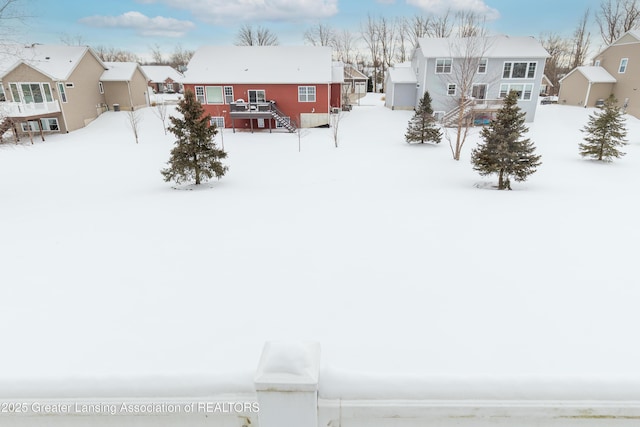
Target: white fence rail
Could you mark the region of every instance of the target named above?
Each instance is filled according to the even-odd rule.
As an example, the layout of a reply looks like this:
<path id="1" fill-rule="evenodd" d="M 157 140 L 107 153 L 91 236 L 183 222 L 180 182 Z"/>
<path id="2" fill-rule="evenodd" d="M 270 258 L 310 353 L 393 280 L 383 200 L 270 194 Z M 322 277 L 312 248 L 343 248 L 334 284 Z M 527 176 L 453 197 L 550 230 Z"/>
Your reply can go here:
<path id="1" fill-rule="evenodd" d="M 505 383 L 488 380 L 489 385 L 457 380 L 450 383 L 441 379 L 426 383 L 406 378 L 386 378 L 377 384 L 369 380 L 331 371 L 320 371 L 320 346 L 316 343 L 269 343 L 265 345 L 254 380 L 255 393 L 179 397 L 174 399 L 159 397 L 140 397 L 72 398 L 28 399 L 17 397 L 11 400 L 5 393 L 0 400 L 0 427 L 120 426 L 140 426 L 299 427 L 625 427 L 640 427 L 640 389 L 637 384 L 581 380 L 568 384 L 561 383 L 559 391 L 545 379 L 536 379 L 529 383 Z"/>
<path id="2" fill-rule="evenodd" d="M 6 102 L 0 103 L 0 115 L 14 117 L 23 117 L 60 112 L 60 106 L 57 100 L 56 101 L 40 103 L 28 103 Z"/>

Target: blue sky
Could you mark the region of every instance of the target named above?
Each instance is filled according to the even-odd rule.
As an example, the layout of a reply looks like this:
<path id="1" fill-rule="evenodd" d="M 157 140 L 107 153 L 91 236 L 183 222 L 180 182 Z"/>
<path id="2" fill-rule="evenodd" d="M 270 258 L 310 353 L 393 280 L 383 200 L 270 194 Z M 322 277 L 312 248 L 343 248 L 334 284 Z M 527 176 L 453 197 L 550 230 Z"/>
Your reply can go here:
<path id="1" fill-rule="evenodd" d="M 154 45 L 164 46 L 169 54 L 178 45 L 190 50 L 209 44 L 232 44 L 239 27 L 245 23 L 267 27 L 278 36 L 281 44 L 302 44 L 304 30 L 319 21 L 339 29 L 347 28 L 356 34 L 369 13 L 373 17 L 385 16 L 390 18 L 442 12 L 445 8 L 477 10 L 490 18 L 489 27 L 493 32 L 514 35 L 537 35 L 546 30 L 569 36 L 587 8 L 595 11 L 602 0 L 322 0 L 106 0 L 57 0 L 52 8 L 52 0 L 23 0 L 28 5 L 28 18 L 20 35 L 21 42 L 60 43 L 63 37 L 80 38 L 84 44 L 126 49 L 139 55 L 148 54 Z M 593 44 L 600 44 L 599 34 L 595 25 L 592 29 Z"/>

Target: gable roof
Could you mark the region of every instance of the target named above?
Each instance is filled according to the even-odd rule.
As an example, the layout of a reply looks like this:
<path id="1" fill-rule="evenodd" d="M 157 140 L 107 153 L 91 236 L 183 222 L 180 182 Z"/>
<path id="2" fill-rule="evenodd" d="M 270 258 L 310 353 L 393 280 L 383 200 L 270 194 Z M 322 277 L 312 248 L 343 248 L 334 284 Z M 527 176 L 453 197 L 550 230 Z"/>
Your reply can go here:
<path id="1" fill-rule="evenodd" d="M 183 83 L 261 83 L 265 84 L 306 83 L 332 83 L 332 51 L 330 47 L 316 46 L 207 46 L 199 49 L 195 52 L 189 63 Z"/>
<path id="2" fill-rule="evenodd" d="M 139 69 L 143 76 L 148 80 L 148 78 L 138 63 L 132 62 L 106 62 L 104 63 L 107 68 L 101 76 L 100 79 L 102 81 L 131 81 L 137 69 Z"/>
<path id="3" fill-rule="evenodd" d="M 67 80 L 78 65 L 83 57 L 88 53 L 92 54 L 100 64 L 104 65 L 93 51 L 87 46 L 50 45 L 38 44 L 31 45 L 10 45 L 5 48 L 5 53 L 0 58 L 0 79 L 23 63 L 55 81 L 62 81 Z"/>
<path id="4" fill-rule="evenodd" d="M 467 50 L 471 49 L 484 51 L 482 56 L 486 58 L 547 58 L 549 54 L 538 40 L 532 37 L 512 37 L 504 35 L 496 36 L 473 38 L 459 38 L 455 37 L 445 38 L 419 38 L 419 48 L 424 56 L 428 58 L 449 57 L 461 57 L 465 56 Z"/>
<path id="5" fill-rule="evenodd" d="M 616 83 L 617 81 L 613 76 L 602 67 L 598 66 L 581 66 L 577 67 L 561 79 L 560 82 L 564 81 L 567 78 L 576 72 L 581 73 L 589 82 L 594 83 Z"/>
<path id="6" fill-rule="evenodd" d="M 160 83 L 164 82 L 169 78 L 175 82 L 181 82 L 184 77 L 181 73 L 174 68 L 170 66 L 166 65 L 145 65 L 141 67 L 144 72 L 148 77 L 150 81 L 156 83 Z"/>

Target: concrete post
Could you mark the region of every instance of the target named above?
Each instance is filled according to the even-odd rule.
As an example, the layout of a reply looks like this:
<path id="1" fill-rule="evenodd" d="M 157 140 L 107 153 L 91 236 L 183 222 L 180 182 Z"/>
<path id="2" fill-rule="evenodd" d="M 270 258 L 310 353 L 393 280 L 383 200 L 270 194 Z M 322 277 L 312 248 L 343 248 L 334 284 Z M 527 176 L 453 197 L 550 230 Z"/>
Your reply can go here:
<path id="1" fill-rule="evenodd" d="M 280 342 L 267 342 L 264 347 L 255 378 L 255 385 L 260 409 L 258 415 L 259 427 L 318 427 L 318 382 L 320 355 L 320 348 L 319 343 Z"/>

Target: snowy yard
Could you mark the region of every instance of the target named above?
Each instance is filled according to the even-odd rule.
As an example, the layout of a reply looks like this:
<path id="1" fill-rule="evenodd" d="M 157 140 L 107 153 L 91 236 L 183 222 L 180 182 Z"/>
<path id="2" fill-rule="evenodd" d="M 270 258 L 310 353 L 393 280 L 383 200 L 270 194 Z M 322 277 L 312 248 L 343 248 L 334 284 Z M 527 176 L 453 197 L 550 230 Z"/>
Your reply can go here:
<path id="1" fill-rule="evenodd" d="M 513 183 L 514 192 L 488 190 L 495 177 L 479 177 L 468 161 L 478 133 L 465 145 L 461 162 L 452 161 L 447 141 L 437 146 L 405 143 L 403 137 L 411 112 L 386 110 L 376 95 L 369 95 L 341 121 L 339 148 L 334 147 L 330 129 L 304 130 L 299 153 L 297 134 L 223 131 L 229 173 L 222 179 L 195 188 L 164 183 L 159 170 L 165 166 L 173 141 L 150 108 L 145 110 L 137 146 L 124 112 L 106 112 L 88 127 L 69 134 L 48 136 L 46 142 L 0 145 L 0 280 L 2 292 L 0 299 L 0 396 L 72 393 L 85 385 L 83 393 L 106 394 L 115 387 L 142 394 L 145 387 L 175 394 L 187 389 L 252 391 L 253 374 L 265 340 L 298 339 L 321 342 L 326 379 L 335 371 L 401 375 L 509 378 L 528 375 L 621 378 L 640 381 L 640 346 L 637 342 L 640 293 L 637 258 L 639 241 L 640 121 L 629 117 L 627 156 L 606 165 L 578 157 L 580 131 L 592 110 L 556 105 L 541 105 L 527 135 L 535 142 L 543 164 L 527 183 Z"/>

